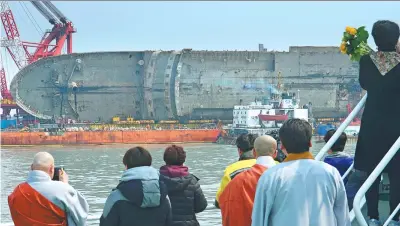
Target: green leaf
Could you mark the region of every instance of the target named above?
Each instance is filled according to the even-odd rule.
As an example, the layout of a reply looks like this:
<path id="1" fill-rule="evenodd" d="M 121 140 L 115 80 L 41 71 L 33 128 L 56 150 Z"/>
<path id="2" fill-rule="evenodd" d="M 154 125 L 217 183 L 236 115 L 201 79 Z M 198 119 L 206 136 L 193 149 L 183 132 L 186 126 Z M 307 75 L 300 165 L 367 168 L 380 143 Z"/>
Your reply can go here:
<path id="1" fill-rule="evenodd" d="M 368 38 L 369 38 L 369 34 L 368 31 L 366 31 L 364 26 L 357 29 L 357 38 L 360 42 L 362 41 L 367 42 Z"/>
<path id="2" fill-rule="evenodd" d="M 345 35 L 348 33 L 344 32 L 343 31 L 343 36 L 342 41 L 347 42 L 348 40 L 347 36 Z"/>
<path id="3" fill-rule="evenodd" d="M 351 39 L 350 43 L 353 49 L 356 49 L 360 43 L 360 41 L 356 39 L 352 40 Z"/>
<path id="4" fill-rule="evenodd" d="M 344 37 L 348 40 L 353 39 L 353 36 L 346 32 L 344 32 Z"/>
<path id="5" fill-rule="evenodd" d="M 365 32 L 369 33 L 368 32 L 365 28 L 365 26 L 362 26 L 358 28 L 357 31 Z"/>
<path id="6" fill-rule="evenodd" d="M 350 59 L 353 61 L 360 61 L 361 55 L 357 54 L 353 54 Z"/>

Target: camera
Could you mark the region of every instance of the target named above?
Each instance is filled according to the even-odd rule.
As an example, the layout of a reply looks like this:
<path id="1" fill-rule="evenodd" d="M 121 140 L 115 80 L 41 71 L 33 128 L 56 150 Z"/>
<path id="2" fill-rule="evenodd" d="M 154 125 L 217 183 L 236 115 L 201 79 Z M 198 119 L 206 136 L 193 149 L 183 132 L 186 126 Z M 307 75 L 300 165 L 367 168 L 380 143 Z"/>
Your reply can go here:
<path id="1" fill-rule="evenodd" d="M 264 135 L 268 135 L 274 138 L 277 142 L 277 155 L 275 159 L 275 160 L 279 162 L 283 162 L 286 157 L 286 156 L 281 149 L 281 141 L 279 137 L 279 130 L 273 130 L 268 132 Z"/>
<path id="2" fill-rule="evenodd" d="M 65 167 L 55 167 L 54 170 L 54 175 L 52 179 L 54 181 L 59 181 L 59 176 L 62 169 L 63 172 L 64 168 Z"/>

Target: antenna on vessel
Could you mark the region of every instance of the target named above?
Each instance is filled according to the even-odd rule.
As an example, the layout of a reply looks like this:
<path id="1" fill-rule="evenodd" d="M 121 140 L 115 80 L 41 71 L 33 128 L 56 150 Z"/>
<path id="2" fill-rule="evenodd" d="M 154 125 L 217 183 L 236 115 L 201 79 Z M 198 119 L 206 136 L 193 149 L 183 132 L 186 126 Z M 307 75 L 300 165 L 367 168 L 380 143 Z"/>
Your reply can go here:
<path id="1" fill-rule="evenodd" d="M 298 88 L 297 92 L 298 90 L 297 99 L 297 103 L 300 108 L 300 91 Z"/>

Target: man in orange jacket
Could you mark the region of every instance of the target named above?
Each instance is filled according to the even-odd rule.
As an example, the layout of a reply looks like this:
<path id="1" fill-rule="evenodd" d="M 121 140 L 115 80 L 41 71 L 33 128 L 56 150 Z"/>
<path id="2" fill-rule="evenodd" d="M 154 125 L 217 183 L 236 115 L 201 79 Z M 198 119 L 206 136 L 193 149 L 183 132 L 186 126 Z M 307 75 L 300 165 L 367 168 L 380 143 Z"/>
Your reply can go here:
<path id="1" fill-rule="evenodd" d="M 89 207 L 84 197 L 77 191 L 68 184 L 68 175 L 62 170 L 60 170 L 59 177 L 59 181 L 53 181 L 54 171 L 54 159 L 51 154 L 44 152 L 40 152 L 35 155 L 27 181 L 18 185 L 13 192 L 8 197 L 8 202 L 12 218 L 15 226 L 40 225 L 67 226 L 85 226 Z"/>
<path id="2" fill-rule="evenodd" d="M 252 168 L 237 175 L 226 187 L 220 196 L 219 201 L 222 217 L 222 226 L 251 226 L 251 218 L 255 194 L 258 180 L 264 171 L 276 164 L 275 160 L 277 149 L 277 142 L 273 137 L 266 135 L 258 137 L 255 141 L 253 152 L 256 158 L 256 163 Z"/>

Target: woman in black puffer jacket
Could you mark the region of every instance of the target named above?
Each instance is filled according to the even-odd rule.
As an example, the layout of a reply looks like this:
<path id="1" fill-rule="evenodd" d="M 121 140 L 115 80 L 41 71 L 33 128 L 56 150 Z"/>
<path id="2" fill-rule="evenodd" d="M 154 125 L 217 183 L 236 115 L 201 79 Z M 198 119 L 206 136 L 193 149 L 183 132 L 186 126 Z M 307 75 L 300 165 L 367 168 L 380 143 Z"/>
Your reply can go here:
<path id="1" fill-rule="evenodd" d="M 160 168 L 160 180 L 164 182 L 168 189 L 168 194 L 172 208 L 172 226 L 200 226 L 197 220 L 195 214 L 204 211 L 207 206 L 207 201 L 198 182 L 198 178 L 188 172 L 188 167 L 183 165 L 186 158 L 186 154 L 182 147 L 174 145 L 167 147 L 164 153 L 164 160 L 166 164 Z"/>

